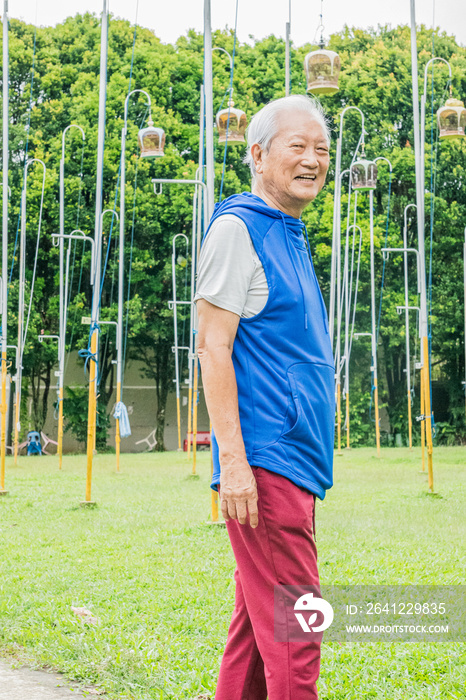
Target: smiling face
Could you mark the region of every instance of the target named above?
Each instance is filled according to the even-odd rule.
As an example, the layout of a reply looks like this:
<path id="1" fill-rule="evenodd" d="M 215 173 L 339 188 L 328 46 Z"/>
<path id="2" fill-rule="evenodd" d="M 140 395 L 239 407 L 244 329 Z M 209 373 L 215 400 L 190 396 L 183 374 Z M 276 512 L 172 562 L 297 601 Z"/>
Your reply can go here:
<path id="1" fill-rule="evenodd" d="M 288 110 L 277 114 L 277 129 L 268 151 L 263 150 L 258 144 L 252 144 L 251 151 L 256 170 L 256 177 L 253 184 L 253 193 L 260 197 L 270 205 L 296 218 L 300 217 L 303 210 L 317 195 L 323 187 L 329 164 L 329 147 L 324 129 L 310 114 L 302 111 L 292 111 Z"/>

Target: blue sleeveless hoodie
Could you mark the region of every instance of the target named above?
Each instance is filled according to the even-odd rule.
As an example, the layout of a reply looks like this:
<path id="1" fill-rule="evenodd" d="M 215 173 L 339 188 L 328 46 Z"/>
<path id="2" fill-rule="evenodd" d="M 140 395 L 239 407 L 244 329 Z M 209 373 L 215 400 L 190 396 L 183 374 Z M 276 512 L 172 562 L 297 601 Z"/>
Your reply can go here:
<path id="1" fill-rule="evenodd" d="M 334 361 L 328 330 L 327 314 L 311 259 L 303 238 L 303 222 L 268 206 L 261 198 L 249 193 L 230 196 L 216 207 L 210 226 L 220 215 L 233 214 L 241 219 L 247 227 L 257 254 L 263 265 L 269 288 L 269 295 L 265 306 L 256 316 L 240 319 L 232 355 L 236 375 L 240 421 L 248 463 L 277 473 L 324 499 L 326 490 L 332 486 L 334 435 Z M 211 487 L 216 491 L 220 481 L 220 469 L 218 445 L 212 432 L 214 469 Z"/>

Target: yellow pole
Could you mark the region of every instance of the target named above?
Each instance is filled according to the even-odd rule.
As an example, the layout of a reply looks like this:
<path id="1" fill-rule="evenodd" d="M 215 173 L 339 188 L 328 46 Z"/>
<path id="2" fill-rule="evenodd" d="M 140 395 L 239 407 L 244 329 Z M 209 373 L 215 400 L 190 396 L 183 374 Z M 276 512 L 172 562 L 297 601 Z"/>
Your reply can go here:
<path id="1" fill-rule="evenodd" d="M 192 387 L 189 387 L 188 396 L 188 418 L 187 441 L 187 456 L 189 460 L 189 458 L 191 449 L 192 429 L 191 415 L 192 407 Z"/>
<path id="2" fill-rule="evenodd" d="M 196 474 L 196 467 L 197 445 L 197 415 L 198 381 L 198 362 L 197 355 L 195 359 L 194 374 L 193 404 L 193 463 L 192 474 Z"/>
<path id="3" fill-rule="evenodd" d="M 211 502 L 212 522 L 218 522 L 218 518 L 219 514 L 218 511 L 218 492 L 211 489 Z M 213 477 L 213 460 L 212 443 L 211 439 L 210 451 L 211 473 L 211 482 Z M 209 429 L 212 434 L 212 428 L 211 423 Z"/>
<path id="4" fill-rule="evenodd" d="M 346 444 L 347 449 L 350 449 L 350 406 L 349 391 L 347 391 L 346 394 L 346 417 L 347 439 L 347 446 Z"/>
<path id="5" fill-rule="evenodd" d="M 433 452 L 432 429 L 431 411 L 430 392 L 429 354 L 428 341 L 428 336 L 423 336 L 424 358 L 424 378 L 425 390 L 424 394 L 425 412 L 426 436 L 428 459 L 428 482 L 430 491 L 433 492 L 434 488 L 433 475 Z"/>
<path id="6" fill-rule="evenodd" d="M 379 419 L 378 396 L 378 388 L 377 379 L 378 378 L 374 377 L 374 392 L 375 414 L 376 440 L 377 450 L 377 455 L 380 456 L 380 430 Z"/>
<path id="7" fill-rule="evenodd" d="M 15 395 L 15 415 L 14 438 L 14 464 L 17 465 L 18 449 L 19 436 L 18 433 L 18 427 L 20 419 L 20 398 L 19 391 L 17 388 Z M 18 369 L 15 370 L 18 372 Z"/>
<path id="8" fill-rule="evenodd" d="M 6 416 L 7 412 L 6 393 L 7 371 L 7 355 L 5 350 L 2 354 L 2 366 L 1 377 L 2 381 L 1 396 L 1 442 L 0 453 L 1 457 L 0 480 L 0 495 L 6 494 L 5 487 L 5 467 L 6 445 Z M 6 324 L 6 319 L 3 320 Z"/>
<path id="9" fill-rule="evenodd" d="M 421 444 L 422 466 L 422 471 L 425 472 L 425 418 L 423 417 L 421 420 Z M 425 412 L 424 391 L 425 390 L 424 383 L 424 371 L 422 367 L 421 371 L 420 382 L 420 411 L 422 416 L 425 416 Z"/>
<path id="10" fill-rule="evenodd" d="M 121 440 L 120 433 L 120 424 L 119 419 L 116 419 L 116 432 L 115 437 L 116 457 L 116 461 L 117 471 L 120 471 L 120 444 Z M 117 390 L 116 394 L 117 402 L 118 404 L 121 400 L 121 382 L 117 382 Z"/>
<path id="11" fill-rule="evenodd" d="M 211 489 L 212 509 L 212 522 L 218 522 L 218 492 Z"/>
<path id="12" fill-rule="evenodd" d="M 18 317 L 18 344 L 17 348 L 16 359 L 15 408 L 14 444 L 14 464 L 17 465 L 18 450 L 19 432 L 18 428 L 20 421 L 20 405 L 21 401 L 20 397 L 22 381 L 22 368 L 20 369 L 19 365 L 22 364 L 22 357 L 21 347 L 22 343 L 24 304 L 24 283 L 20 278 L 20 285 L 19 296 L 20 294 Z M 24 244 L 23 238 L 21 238 L 21 246 L 25 245 Z M 21 271 L 23 268 L 21 263 L 21 265 Z M 23 297 L 23 302 L 20 301 Z"/>
<path id="13" fill-rule="evenodd" d="M 58 440 L 57 451 L 59 458 L 59 469 L 62 470 L 62 463 L 63 441 L 63 400 L 64 396 L 63 391 L 63 387 L 60 387 L 59 392 L 59 407 L 58 430 Z"/>
<path id="14" fill-rule="evenodd" d="M 342 452 L 341 451 L 341 386 L 338 380 L 337 389 L 337 441 L 338 453 Z"/>
<path id="15" fill-rule="evenodd" d="M 86 495 L 85 503 L 91 503 L 91 498 L 92 468 L 96 428 L 96 398 L 95 383 L 97 379 L 96 374 L 96 362 L 91 359 L 90 366 L 89 393 L 88 424 L 87 457 Z M 97 350 L 97 330 L 94 329 L 91 340 L 91 353 L 95 358 Z"/>
<path id="16" fill-rule="evenodd" d="M 180 398 L 178 395 L 177 400 L 177 416 L 178 436 L 178 449 L 181 450 L 181 421 L 180 402 Z"/>
<path id="17" fill-rule="evenodd" d="M 411 398 L 411 392 L 408 391 L 408 420 L 409 442 L 409 449 L 412 450 L 412 419 Z"/>

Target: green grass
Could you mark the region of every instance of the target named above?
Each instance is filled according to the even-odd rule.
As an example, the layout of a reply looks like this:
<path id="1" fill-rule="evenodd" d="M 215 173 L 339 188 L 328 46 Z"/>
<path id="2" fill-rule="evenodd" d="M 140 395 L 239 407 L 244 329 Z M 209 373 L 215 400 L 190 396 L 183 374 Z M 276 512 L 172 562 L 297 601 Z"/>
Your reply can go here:
<path id="1" fill-rule="evenodd" d="M 198 457 L 199 480 L 190 478 L 190 465 L 181 453 L 122 455 L 121 474 L 115 473 L 115 456 L 105 455 L 95 457 L 92 498 L 99 504 L 93 509 L 78 507 L 85 490 L 85 457 L 65 457 L 63 470 L 59 473 L 56 457 L 22 458 L 17 468 L 7 459 L 6 487 L 10 494 L 0 499 L 0 652 L 39 666 L 50 666 L 85 684 L 97 683 L 110 698 L 140 700 L 165 699 L 186 700 L 205 690 L 213 694 L 232 609 L 234 562 L 225 529 L 205 524 L 210 517 L 209 458 L 205 452 Z M 419 450 L 412 454 L 403 449 L 383 450 L 379 460 L 372 449 L 359 449 L 335 458 L 335 486 L 317 509 L 317 541 L 322 584 L 457 584 L 465 581 L 465 448 L 437 448 L 434 457 L 435 488 L 440 497 L 427 496 L 427 479 L 420 471 Z M 459 700 L 465 697 L 466 645 L 462 643 L 412 644 L 414 643 L 328 644 L 323 645 L 321 677 L 319 682 L 320 700 Z M 69 609 L 71 605 L 88 607 L 101 622 L 95 627 L 82 624 Z"/>

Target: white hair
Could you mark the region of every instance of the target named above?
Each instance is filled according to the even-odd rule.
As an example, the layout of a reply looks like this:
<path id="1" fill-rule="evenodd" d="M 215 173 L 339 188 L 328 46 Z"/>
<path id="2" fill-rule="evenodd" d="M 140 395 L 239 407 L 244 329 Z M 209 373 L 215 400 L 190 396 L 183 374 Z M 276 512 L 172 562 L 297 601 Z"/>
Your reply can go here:
<path id="1" fill-rule="evenodd" d="M 246 135 L 248 146 L 243 162 L 249 165 L 253 180 L 256 174 L 255 166 L 251 151 L 252 145 L 257 144 L 268 153 L 272 141 L 277 132 L 277 118 L 280 113 L 285 111 L 304 112 L 308 114 L 322 126 L 328 145 L 330 145 L 331 136 L 329 122 L 320 102 L 304 95 L 292 95 L 271 101 L 255 114 L 247 128 Z"/>

